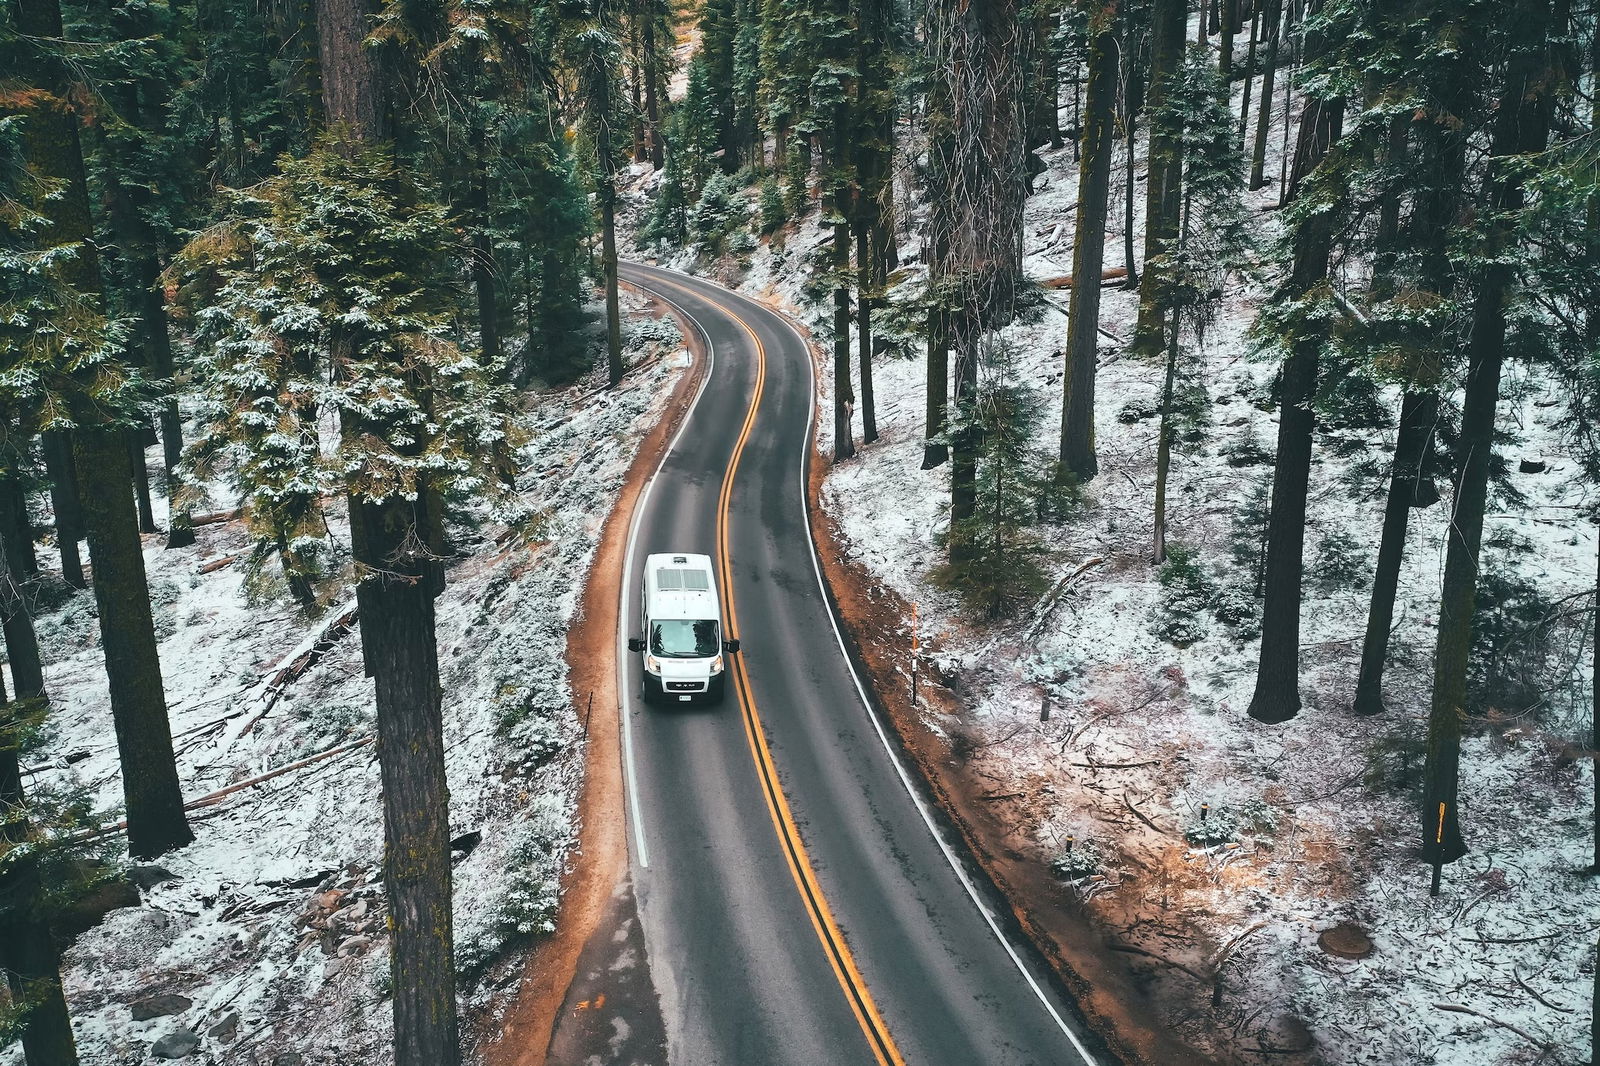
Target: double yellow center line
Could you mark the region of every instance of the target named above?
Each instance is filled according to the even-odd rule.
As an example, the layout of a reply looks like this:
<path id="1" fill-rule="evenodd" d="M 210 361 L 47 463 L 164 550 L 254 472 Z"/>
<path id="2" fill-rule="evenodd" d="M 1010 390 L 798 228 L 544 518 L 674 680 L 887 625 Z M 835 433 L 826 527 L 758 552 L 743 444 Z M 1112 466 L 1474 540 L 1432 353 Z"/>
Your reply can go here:
<path id="1" fill-rule="evenodd" d="M 905 1062 L 867 987 L 819 885 L 778 777 L 741 655 L 728 656 L 728 668 L 737 689 L 747 737 L 769 811 L 791 873 L 823 949 L 879 1066 L 905 1066 Z M 764 344 L 749 323 L 728 306 L 677 284 L 651 279 L 715 306 L 746 331 L 757 354 L 757 377 L 749 407 L 723 478 L 717 509 L 717 559 L 720 591 L 727 630 L 736 639 L 739 633 L 729 552 L 729 513 L 735 477 L 764 392 L 767 359 Z"/>

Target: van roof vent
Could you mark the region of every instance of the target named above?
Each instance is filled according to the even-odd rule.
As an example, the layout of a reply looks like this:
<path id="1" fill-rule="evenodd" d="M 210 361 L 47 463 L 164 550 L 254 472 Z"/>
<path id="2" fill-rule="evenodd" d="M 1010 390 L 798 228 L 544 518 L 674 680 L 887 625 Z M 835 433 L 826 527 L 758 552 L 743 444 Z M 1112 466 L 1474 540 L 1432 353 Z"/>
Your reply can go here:
<path id="1" fill-rule="evenodd" d="M 688 563 L 687 557 L 683 556 L 673 556 L 671 561 L 675 564 L 683 565 Z"/>

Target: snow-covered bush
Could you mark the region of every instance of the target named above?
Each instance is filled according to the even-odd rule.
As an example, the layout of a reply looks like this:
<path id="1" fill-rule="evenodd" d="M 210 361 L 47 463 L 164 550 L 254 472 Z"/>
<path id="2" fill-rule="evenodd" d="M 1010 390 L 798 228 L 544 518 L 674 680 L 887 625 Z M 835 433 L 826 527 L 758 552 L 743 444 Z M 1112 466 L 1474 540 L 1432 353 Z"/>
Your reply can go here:
<path id="1" fill-rule="evenodd" d="M 1155 612 L 1154 624 L 1157 635 L 1162 639 L 1180 647 L 1189 645 L 1203 638 L 1207 631 L 1203 616 L 1212 604 L 1215 593 L 1214 587 L 1199 562 L 1196 553 L 1184 545 L 1173 543 L 1168 545 L 1168 557 L 1161 567 L 1158 579 L 1162 589 L 1161 597 Z"/>
<path id="2" fill-rule="evenodd" d="M 559 797 L 544 794 L 535 800 L 522 819 L 512 823 L 510 837 L 500 857 L 495 886 L 472 911 L 457 915 L 455 952 L 458 971 L 466 978 L 474 977 L 511 944 L 525 938 L 553 932 L 565 856 L 574 833 Z"/>
<path id="3" fill-rule="evenodd" d="M 1260 636 L 1260 606 L 1254 595 L 1251 587 L 1241 583 L 1234 583 L 1220 587 L 1213 596 L 1212 609 L 1217 620 L 1229 628 L 1236 637 L 1248 640 Z"/>
<path id="4" fill-rule="evenodd" d="M 735 176 L 716 173 L 707 180 L 699 199 L 689 212 L 690 235 L 714 255 L 722 251 L 729 235 L 744 226 L 748 219 L 747 205 L 742 197 L 742 190 Z"/>
<path id="5" fill-rule="evenodd" d="M 93 592 L 79 589 L 68 597 L 57 611 L 39 614 L 35 619 L 36 636 L 45 662 L 59 661 L 98 645 L 98 610 Z"/>
<path id="6" fill-rule="evenodd" d="M 760 188 L 760 233 L 765 236 L 772 233 L 788 222 L 789 216 L 782 188 L 776 177 L 769 175 L 762 182 Z"/>
<path id="7" fill-rule="evenodd" d="M 1153 417 L 1159 413 L 1159 406 L 1152 399 L 1137 399 L 1126 401 L 1119 410 L 1117 420 L 1124 424 L 1135 424 L 1147 418 Z"/>
<path id="8" fill-rule="evenodd" d="M 1312 585 L 1320 594 L 1327 595 L 1343 590 L 1360 590 L 1366 588 L 1370 581 L 1372 566 L 1369 556 L 1362 544 L 1345 529 L 1332 529 L 1321 538 L 1312 572 Z"/>
<path id="9" fill-rule="evenodd" d="M 300 727 L 295 738 L 294 751 L 296 757 L 304 757 L 354 739 L 373 728 L 372 712 L 369 706 L 343 701 L 334 701 L 304 705 L 296 709 Z"/>
<path id="10" fill-rule="evenodd" d="M 1051 861 L 1051 867 L 1057 876 L 1064 880 L 1071 881 L 1078 880 L 1100 873 L 1106 861 L 1106 853 L 1092 841 L 1078 841 L 1071 845 L 1061 848 Z"/>

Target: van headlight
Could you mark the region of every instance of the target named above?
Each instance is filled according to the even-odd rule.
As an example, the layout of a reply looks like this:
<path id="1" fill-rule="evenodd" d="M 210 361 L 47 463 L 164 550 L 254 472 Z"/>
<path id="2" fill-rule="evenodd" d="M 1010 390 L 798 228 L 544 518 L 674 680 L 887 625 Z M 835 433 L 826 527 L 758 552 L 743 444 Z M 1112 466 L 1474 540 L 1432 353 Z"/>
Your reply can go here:
<path id="1" fill-rule="evenodd" d="M 659 659 L 651 654 L 646 654 L 644 661 L 644 667 L 647 672 L 658 675 L 661 671 L 661 663 Z"/>
<path id="2" fill-rule="evenodd" d="M 709 672 L 713 676 L 721 674 L 724 667 L 723 658 L 719 655 L 711 660 L 709 668 Z"/>

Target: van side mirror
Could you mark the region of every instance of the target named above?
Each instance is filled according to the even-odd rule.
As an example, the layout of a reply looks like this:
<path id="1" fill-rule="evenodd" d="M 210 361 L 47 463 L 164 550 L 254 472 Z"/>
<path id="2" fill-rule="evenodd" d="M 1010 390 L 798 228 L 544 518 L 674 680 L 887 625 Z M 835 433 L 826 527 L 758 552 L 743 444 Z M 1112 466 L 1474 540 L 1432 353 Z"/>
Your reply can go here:
<path id="1" fill-rule="evenodd" d="M 723 651 L 730 654 L 740 652 L 740 641 L 737 639 L 723 640 Z"/>
<path id="2" fill-rule="evenodd" d="M 646 645 L 642 637 L 632 637 L 628 639 L 628 650 L 635 653 L 644 651 Z"/>

